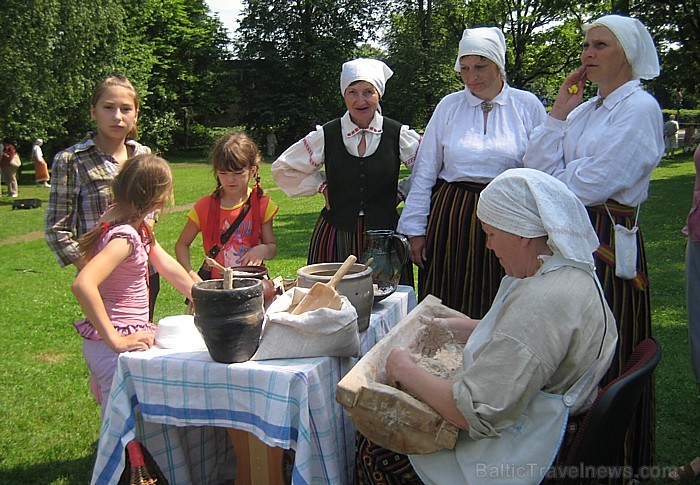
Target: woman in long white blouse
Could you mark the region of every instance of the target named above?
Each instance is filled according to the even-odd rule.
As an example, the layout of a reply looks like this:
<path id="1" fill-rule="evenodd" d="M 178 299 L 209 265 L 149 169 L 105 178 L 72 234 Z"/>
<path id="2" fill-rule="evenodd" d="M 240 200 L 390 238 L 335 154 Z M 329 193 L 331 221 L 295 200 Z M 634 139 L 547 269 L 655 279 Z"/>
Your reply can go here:
<path id="1" fill-rule="evenodd" d="M 343 261 L 349 254 L 361 255 L 363 251 L 363 235 L 366 230 L 383 229 L 395 229 L 398 220 L 397 203 L 406 196 L 398 188 L 398 180 L 401 163 L 411 169 L 421 137 L 407 126 L 381 115 L 379 103 L 385 91 L 386 82 L 394 73 L 384 62 L 373 59 L 356 59 L 343 64 L 339 85 L 348 110 L 342 117 L 320 126 L 287 149 L 272 165 L 272 175 L 277 185 L 290 197 L 324 195 L 326 203 L 318 219 L 311 238 L 308 256 L 308 264 Z M 404 269 L 401 283 L 413 285 L 412 268 L 409 262 Z"/>
<path id="2" fill-rule="evenodd" d="M 504 273 L 497 258 L 486 249 L 486 239 L 476 217 L 476 208 L 480 192 L 488 182 L 509 168 L 520 167 L 532 130 L 545 120 L 546 113 L 542 103 L 531 93 L 510 87 L 505 80 L 506 42 L 501 30 L 494 27 L 465 29 L 454 68 L 461 76 L 466 88 L 442 98 L 434 111 L 421 143 L 411 177 L 411 187 L 397 230 L 408 237 L 411 245 L 411 259 L 419 267 L 418 290 L 420 299 L 429 294 L 437 296 L 445 304 L 474 318 L 481 318 L 490 307 Z"/>
<path id="3" fill-rule="evenodd" d="M 650 34 L 637 19 L 609 14 L 584 26 L 585 36 L 581 58 L 583 65 L 563 82 L 548 118 L 533 134 L 524 161 L 525 166 L 545 171 L 564 182 L 586 206 L 601 244 L 595 254 L 598 277 L 603 285 L 608 303 L 615 315 L 618 327 L 619 341 L 615 359 L 603 384 L 617 376 L 636 345 L 651 334 L 651 318 L 647 266 L 641 230 L 636 230 L 636 273 L 623 278 L 616 276 L 615 259 L 615 224 L 632 229 L 637 225 L 638 207 L 646 200 L 652 171 L 656 167 L 664 153 L 663 124 L 661 111 L 656 100 L 641 87 L 640 79 L 652 79 L 660 74 L 657 52 Z M 643 398 L 627 438 L 625 464 L 635 467 L 652 464 L 654 448 L 654 412 L 653 389 L 650 385 Z M 599 95 L 582 103 L 584 85 L 587 80 L 597 85 Z"/>

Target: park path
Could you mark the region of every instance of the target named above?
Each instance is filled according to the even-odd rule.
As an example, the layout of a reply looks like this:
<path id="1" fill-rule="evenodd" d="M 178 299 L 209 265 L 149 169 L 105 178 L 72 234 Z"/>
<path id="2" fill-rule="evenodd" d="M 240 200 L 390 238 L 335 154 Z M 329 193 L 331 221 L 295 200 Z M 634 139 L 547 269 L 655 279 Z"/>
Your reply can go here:
<path id="1" fill-rule="evenodd" d="M 44 233 L 42 229 L 41 231 L 34 231 L 20 235 L 13 236 L 0 240 L 0 247 L 13 244 L 28 242 L 30 242 L 44 238 Z M 194 206 L 194 202 L 189 204 L 187 204 L 171 207 L 165 210 L 166 213 L 188 211 Z"/>

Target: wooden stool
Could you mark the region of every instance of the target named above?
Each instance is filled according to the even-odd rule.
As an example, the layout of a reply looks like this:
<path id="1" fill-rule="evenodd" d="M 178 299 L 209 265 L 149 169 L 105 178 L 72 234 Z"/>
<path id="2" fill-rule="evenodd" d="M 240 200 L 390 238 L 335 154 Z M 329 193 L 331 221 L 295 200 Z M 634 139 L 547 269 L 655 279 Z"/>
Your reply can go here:
<path id="1" fill-rule="evenodd" d="M 233 428 L 226 428 L 233 443 L 236 456 L 236 476 L 235 485 L 284 485 L 283 461 L 284 449 L 279 447 L 269 447 L 251 433 Z"/>

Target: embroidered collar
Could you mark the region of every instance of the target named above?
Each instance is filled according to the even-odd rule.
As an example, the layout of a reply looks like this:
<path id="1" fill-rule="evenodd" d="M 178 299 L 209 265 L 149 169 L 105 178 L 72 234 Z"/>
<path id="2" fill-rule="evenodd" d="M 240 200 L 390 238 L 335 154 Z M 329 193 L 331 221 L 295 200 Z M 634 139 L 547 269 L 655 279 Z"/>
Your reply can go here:
<path id="1" fill-rule="evenodd" d="M 341 131 L 347 138 L 354 136 L 359 132 L 364 131 L 367 133 L 376 134 L 382 134 L 383 130 L 383 116 L 377 111 L 373 119 L 367 128 L 363 129 L 357 126 L 350 118 L 349 112 L 347 110 L 341 119 Z"/>

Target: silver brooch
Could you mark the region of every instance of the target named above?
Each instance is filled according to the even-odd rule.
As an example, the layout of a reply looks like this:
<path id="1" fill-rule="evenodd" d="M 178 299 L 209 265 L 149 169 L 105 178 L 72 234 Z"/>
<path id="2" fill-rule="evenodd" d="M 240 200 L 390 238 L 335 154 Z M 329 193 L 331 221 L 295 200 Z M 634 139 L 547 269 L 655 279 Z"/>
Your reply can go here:
<path id="1" fill-rule="evenodd" d="M 487 113 L 491 111 L 493 109 L 494 105 L 491 101 L 483 101 L 481 104 L 481 108 L 483 112 Z"/>
<path id="2" fill-rule="evenodd" d="M 604 97 L 600 97 L 596 100 L 595 105 L 595 109 L 596 109 L 600 108 L 603 104 L 605 99 Z"/>

